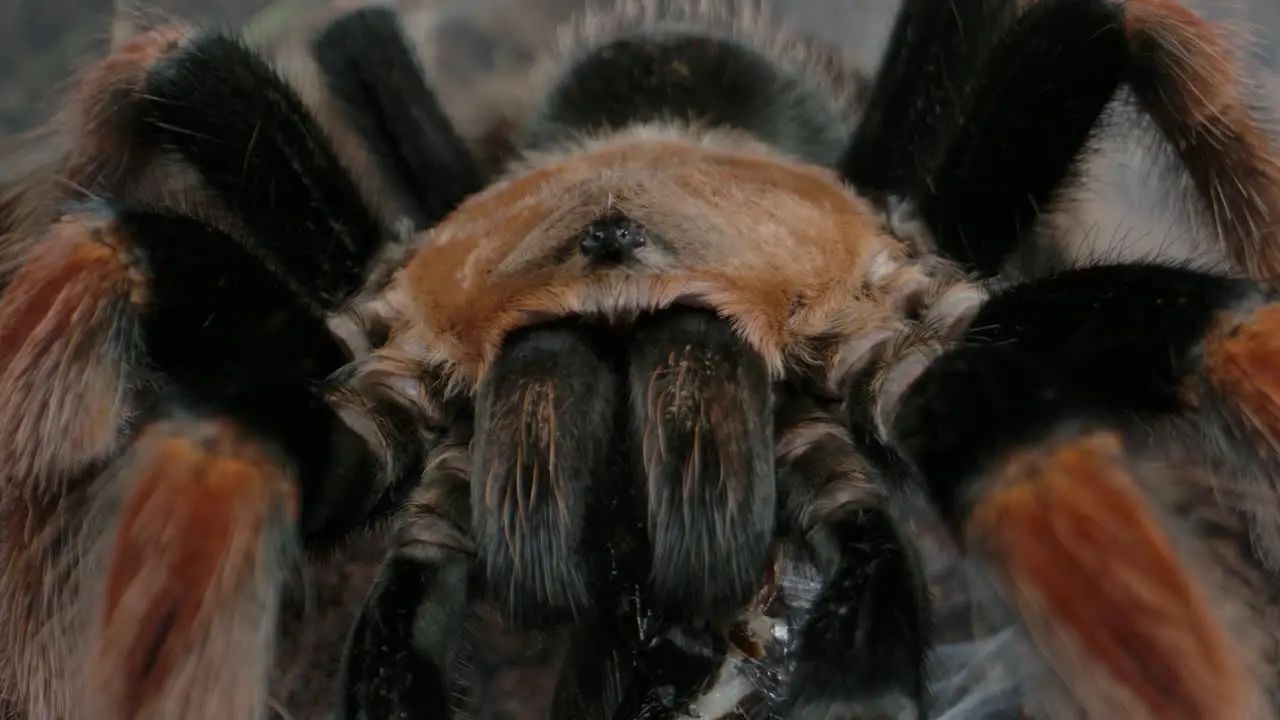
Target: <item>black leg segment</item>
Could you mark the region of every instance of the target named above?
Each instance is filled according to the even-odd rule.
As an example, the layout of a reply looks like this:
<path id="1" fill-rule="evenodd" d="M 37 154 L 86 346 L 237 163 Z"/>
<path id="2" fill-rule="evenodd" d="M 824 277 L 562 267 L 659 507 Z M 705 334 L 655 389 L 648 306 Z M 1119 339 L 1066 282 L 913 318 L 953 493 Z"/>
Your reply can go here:
<path id="1" fill-rule="evenodd" d="M 312 52 L 334 98 L 340 103 L 349 123 L 355 129 L 410 207 L 411 217 L 418 229 L 433 227 L 467 196 L 482 189 L 483 181 L 479 167 L 443 109 L 429 84 L 393 9 L 373 6 L 348 12 L 323 29 L 313 41 Z"/>
<path id="2" fill-rule="evenodd" d="M 1041 658 L 1072 688 L 1070 700 L 1092 716 L 1139 715 L 1143 717 L 1217 717 L 1252 700 L 1236 641 L 1168 533 L 1169 518 L 1141 488 L 1170 481 L 1155 466 L 1130 459 L 1123 432 L 1134 420 L 1196 414 L 1202 433 L 1232 420 L 1253 437 L 1238 452 L 1251 456 L 1279 439 L 1280 311 L 1275 294 L 1249 282 L 1176 267 L 1129 265 L 1075 269 L 999 293 L 979 312 L 963 345 L 937 358 L 909 388 L 892 423 L 888 443 L 908 461 L 967 555 L 996 582 L 1001 597 L 1019 616 Z"/>
<path id="3" fill-rule="evenodd" d="M 980 470 L 988 459 L 1024 442 L 1050 434 L 1067 420 L 1105 422 L 1175 413 L 1185 410 L 1183 383 L 1198 369 L 1199 348 L 1219 315 L 1257 291 L 1252 283 L 1181 268 L 1156 265 L 1110 265 L 1071 270 L 994 295 L 977 314 L 963 346 L 944 355 L 908 391 L 895 422 L 895 436 L 926 480 L 937 479 L 932 491 L 943 513 L 964 513 L 964 495 L 953 478 Z"/>
<path id="4" fill-rule="evenodd" d="M 347 355 L 319 316 L 234 239 L 199 220 L 97 204 L 88 207 L 100 222 L 112 223 L 147 275 L 146 295 L 141 300 L 140 320 L 149 363 L 175 384 L 168 394 L 205 413 L 225 414 L 280 446 L 290 459 L 302 488 L 302 529 L 309 542 L 326 545 L 365 521 L 365 514 L 381 494 L 380 469 L 364 443 L 322 399 L 319 389 L 327 376 L 348 361 Z"/>
<path id="5" fill-rule="evenodd" d="M 1046 0 L 1031 4 L 990 55 L 957 130 L 932 174 L 914 190 L 920 213 L 942 253 L 972 265 L 979 273 L 992 274 L 1032 234 L 1039 214 L 1049 209 L 1072 181 L 1101 117 L 1124 79 L 1128 50 L 1121 5 L 1107 0 Z"/>
<path id="6" fill-rule="evenodd" d="M 872 196 L 906 195 L 931 174 L 958 124 L 962 108 L 978 81 L 981 61 L 1018 14 L 1018 0 L 902 0 L 890 39 L 873 83 L 873 89 L 856 130 L 839 166 L 846 179 L 863 193 Z"/>
<path id="7" fill-rule="evenodd" d="M 1105 111 L 1125 79 L 1129 63 L 1123 4 L 1105 0 L 1045 0 L 1029 4 L 1019 15 L 1019 2 L 908 0 L 901 11 L 866 114 L 841 163 L 841 171 L 851 183 L 869 195 L 906 202 L 929 231 L 938 251 L 987 275 L 996 274 L 1007 259 L 1033 238 L 1039 216 L 1052 208 L 1073 180 Z"/>
<path id="8" fill-rule="evenodd" d="M 468 620 L 475 555 L 467 530 L 469 524 L 470 478 L 464 463 L 456 462 L 467 455 L 464 447 L 441 447 L 433 456 L 423 483 L 408 500 L 394 536 L 397 547 L 389 554 L 349 636 L 343 660 L 339 716 L 344 720 L 380 720 L 394 717 L 447 719 L 450 715 L 451 681 L 454 677 L 463 629 Z"/>
<path id="9" fill-rule="evenodd" d="M 804 541 L 825 582 L 801 632 L 795 670 L 785 695 L 786 718 L 869 717 L 920 717 L 925 699 L 925 653 L 930 641 L 930 606 L 918 556 L 902 536 L 888 509 L 887 483 L 859 454 L 849 434 L 829 416 L 794 399 L 780 416 L 779 476 L 787 517 Z"/>
<path id="10" fill-rule="evenodd" d="M 296 93 L 254 52 L 237 39 L 215 32 L 192 37 L 152 67 L 139 97 L 141 128 L 152 144 L 175 150 L 193 167 L 245 225 L 268 264 L 294 283 L 294 289 L 324 309 L 335 309 L 362 287 L 371 262 L 390 236 L 343 167 L 322 130 Z"/>

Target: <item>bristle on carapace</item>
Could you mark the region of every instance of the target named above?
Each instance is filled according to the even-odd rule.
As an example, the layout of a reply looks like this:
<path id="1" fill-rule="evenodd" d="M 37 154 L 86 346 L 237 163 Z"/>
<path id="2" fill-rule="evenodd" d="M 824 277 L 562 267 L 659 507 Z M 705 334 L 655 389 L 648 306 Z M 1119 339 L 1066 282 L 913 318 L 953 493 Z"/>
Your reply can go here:
<path id="1" fill-rule="evenodd" d="M 1136 485 L 1126 463 L 1119 437 L 1099 431 L 1048 448 L 1017 453 L 996 471 L 993 484 L 971 513 L 964 533 L 970 551 L 979 553 L 997 566 L 1007 600 L 1018 612 L 1032 638 L 1088 717 L 1121 717 L 1154 720 L 1242 720 L 1250 716 L 1256 698 L 1236 644 L 1185 565 Z"/>

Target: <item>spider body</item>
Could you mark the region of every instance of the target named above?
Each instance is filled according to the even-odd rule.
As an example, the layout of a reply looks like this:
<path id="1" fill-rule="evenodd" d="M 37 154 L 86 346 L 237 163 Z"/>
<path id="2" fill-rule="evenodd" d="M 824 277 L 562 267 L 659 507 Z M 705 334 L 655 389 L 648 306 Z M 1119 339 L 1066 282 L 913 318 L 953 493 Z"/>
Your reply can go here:
<path id="1" fill-rule="evenodd" d="M 1280 172 L 1217 30 L 1171 0 L 952 3 L 906 0 L 869 94 L 832 53 L 773 32 L 745 11 L 627 3 L 579 24 L 570 49 L 536 70 L 496 176 L 450 123 L 390 11 L 359 9 L 329 23 L 311 48 L 322 89 L 286 82 L 256 53 L 228 35 L 166 28 L 139 36 L 88 72 L 61 120 L 70 149 L 55 168 L 5 197 L 10 274 L 0 302 L 0 437 L 4 437 L 0 594 L 4 692 L 21 718 L 261 718 L 286 572 L 300 549 L 321 553 L 378 519 L 393 517 L 392 547 L 348 639 L 339 696 L 341 717 L 675 717 L 687 701 L 705 715 L 928 717 L 932 612 L 915 540 L 893 509 L 907 497 L 928 501 L 1026 652 L 1001 655 L 1017 704 L 1046 717 L 1274 718 L 1278 640 L 1267 624 L 1277 549 L 1274 445 L 1280 438 L 1276 215 L 1280 212 Z M 1179 158 L 1234 269 L 1210 272 L 1160 262 L 1085 266 L 1024 278 L 1009 260 L 1040 245 L 1039 218 L 1060 201 L 1120 87 L 1128 87 Z M 658 702 L 654 638 L 709 622 L 716 688 Z M 802 609 L 786 598 L 788 577 L 806 562 L 821 579 Z M 1198 477 L 1154 457 L 1181 443 L 1200 449 Z M 740 687 L 751 663 L 776 673 L 776 688 Z M 796 639 L 770 639 L 765 616 L 783 615 Z"/>

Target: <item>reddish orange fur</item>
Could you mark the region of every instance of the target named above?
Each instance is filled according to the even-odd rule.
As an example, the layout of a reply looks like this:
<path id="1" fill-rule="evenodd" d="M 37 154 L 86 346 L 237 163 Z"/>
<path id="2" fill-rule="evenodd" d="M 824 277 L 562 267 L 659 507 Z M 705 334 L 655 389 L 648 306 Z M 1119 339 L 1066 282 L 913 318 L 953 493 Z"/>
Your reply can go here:
<path id="1" fill-rule="evenodd" d="M 1204 367 L 1212 383 L 1236 408 L 1257 433 L 1261 442 L 1255 451 L 1270 455 L 1280 451 L 1280 305 L 1271 304 L 1257 309 L 1242 318 L 1228 318 L 1207 340 L 1204 347 Z"/>
<path id="2" fill-rule="evenodd" d="M 76 91 L 65 110 L 65 122 L 77 138 L 62 174 L 69 183 L 88 188 L 101 179 L 119 183 L 152 158 L 130 154 L 130 149 L 137 150 L 136 143 L 130 142 L 129 131 L 134 118 L 129 111 L 129 102 L 143 90 L 146 75 L 150 68 L 187 38 L 190 31 L 184 26 L 169 26 L 148 31 L 132 37 L 108 57 L 90 67 L 79 80 Z"/>
<path id="3" fill-rule="evenodd" d="M 115 228 L 85 217 L 66 217 L 52 226 L 0 298 L 0 391 L 7 400 L 0 408 L 0 437 L 4 437 L 6 465 L 0 473 L 22 484 L 45 482 L 113 454 L 119 441 L 116 435 L 124 412 L 128 389 L 125 378 L 132 349 L 120 346 L 129 336 L 130 304 L 142 300 L 145 283 L 130 261 Z"/>
<path id="4" fill-rule="evenodd" d="M 283 578 L 263 575 L 273 549 L 264 543 L 297 520 L 297 488 L 277 463 L 226 422 L 184 423 L 173 422 L 149 429 L 139 439 L 135 457 L 126 458 L 126 498 L 120 512 L 99 611 L 101 627 L 87 665 L 94 693 L 113 700 L 113 716 L 124 718 L 155 716 L 155 704 L 184 680 L 176 677 L 186 665 L 216 676 L 244 663 L 259 664 L 258 657 L 226 656 L 208 648 L 211 632 L 240 632 L 236 625 L 247 620 L 230 618 L 245 595 L 260 592 L 258 586 L 277 586 Z M 209 697 L 171 698 L 170 703 L 186 704 L 202 701 L 227 708 L 252 708 L 252 698 Z M 273 637 L 258 637 L 259 655 L 270 655 Z M 216 625 L 218 619 L 228 619 L 232 625 Z M 263 607 L 261 613 L 274 614 L 274 608 Z"/>
<path id="5" fill-rule="evenodd" d="M 1109 433 L 1094 433 L 1049 449 L 1020 453 L 998 470 L 992 490 L 981 500 L 967 522 L 966 535 L 972 548 L 987 554 L 1004 573 L 1008 598 L 1020 613 L 1031 634 L 1089 717 L 1146 718 L 1153 720 L 1227 720 L 1249 717 L 1255 692 L 1241 664 L 1237 646 L 1183 564 L 1126 467 L 1120 439 Z"/>
<path id="6" fill-rule="evenodd" d="M 1134 89 L 1140 102 L 1169 141 L 1206 206 L 1215 231 L 1229 259 L 1258 279 L 1280 283 L 1280 161 L 1275 143 L 1252 109 L 1251 91 L 1240 65 L 1239 39 L 1228 38 L 1221 27 L 1200 17 L 1178 0 L 1130 0 L 1125 4 L 1130 41 L 1139 72 L 1134 74 Z"/>
<path id="7" fill-rule="evenodd" d="M 0 610 L 0 639 L 18 684 L 10 692 L 35 715 L 63 713 L 71 689 L 66 685 L 64 648 L 49 640 L 67 631 L 72 609 L 51 604 L 65 589 L 66 577 L 54 568 L 61 533 L 78 531 L 77 505 L 89 480 L 86 469 L 113 456 L 121 446 L 120 428 L 129 411 L 128 371 L 137 349 L 127 345 L 132 333 L 131 299 L 145 294 L 145 286 L 133 267 L 114 228 L 89 217 L 63 217 L 30 245 L 26 261 L 0 296 L 0 390 L 6 401 L 0 405 L 0 481 L 6 486 L 3 507 L 3 606 Z"/>
<path id="8" fill-rule="evenodd" d="M 1172 53 L 1164 59 L 1180 61 L 1178 66 L 1169 68 L 1170 72 L 1178 72 L 1185 83 L 1180 92 L 1164 98 L 1166 102 L 1176 103 L 1178 111 L 1184 113 L 1194 121 L 1203 121 L 1238 102 L 1234 97 L 1239 81 L 1235 51 L 1223 41 L 1217 26 L 1205 20 L 1178 0 L 1128 0 L 1126 7 L 1127 32 L 1134 43 L 1152 43 L 1164 50 L 1180 49 L 1182 53 Z"/>
<path id="9" fill-rule="evenodd" d="M 50 606 L 50 599 L 63 597 L 65 578 L 53 570 L 57 552 L 49 541 L 51 528 L 61 529 L 71 526 L 75 498 L 68 495 L 24 498 L 13 492 L 0 500 L 0 647 L 4 648 L 0 655 L 0 718 L 8 704 L 23 711 L 16 719 L 65 716 L 73 690 L 68 687 L 65 676 L 66 650 L 49 641 L 49 636 L 67 627 L 66 619 L 73 613 L 71 608 Z"/>

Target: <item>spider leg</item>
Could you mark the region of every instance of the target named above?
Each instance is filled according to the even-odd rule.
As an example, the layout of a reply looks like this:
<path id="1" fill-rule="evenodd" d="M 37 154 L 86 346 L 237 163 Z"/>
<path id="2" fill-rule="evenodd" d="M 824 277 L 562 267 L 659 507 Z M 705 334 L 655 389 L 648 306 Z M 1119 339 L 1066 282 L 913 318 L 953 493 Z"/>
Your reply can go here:
<path id="1" fill-rule="evenodd" d="M 343 661 L 339 717 L 348 720 L 371 720 L 392 717 L 449 718 L 460 704 L 468 717 L 547 718 L 547 711 L 574 679 L 563 676 L 567 635 L 559 627 L 548 630 L 515 628 L 489 606 L 472 604 L 477 599 L 476 548 L 471 539 L 471 462 L 466 443 L 446 443 L 437 448 L 427 461 L 424 479 L 401 506 L 392 549 L 351 631 Z M 598 701 L 597 694 L 587 688 L 586 702 Z M 587 642 L 599 642 L 598 634 Z"/>
<path id="2" fill-rule="evenodd" d="M 994 295 L 976 316 L 963 345 L 939 357 L 909 386 L 890 425 L 888 441 L 912 466 L 968 556 L 990 571 L 1002 598 L 1017 614 L 1041 656 L 1069 690 L 1062 698 L 1091 717 L 1258 718 L 1260 693 L 1248 650 L 1215 604 L 1193 561 L 1177 549 L 1177 521 L 1152 503 L 1140 488 L 1159 485 L 1159 471 L 1131 456 L 1118 430 L 1134 420 L 1181 416 L 1203 409 L 1219 434 L 1242 431 L 1234 449 L 1255 458 L 1259 447 L 1273 468 L 1278 435 L 1275 366 L 1280 354 L 1280 297 L 1251 282 L 1160 265 L 1118 265 L 1068 271 Z M 1275 488 L 1271 487 L 1259 516 L 1274 525 Z"/>
<path id="3" fill-rule="evenodd" d="M 136 128 L 143 144 L 174 149 L 195 170 L 247 230 L 265 259 L 295 282 L 300 292 L 324 309 L 335 309 L 363 287 L 373 259 L 391 235 L 363 199 L 360 190 L 340 163 L 320 127 L 298 97 L 267 63 L 239 40 L 216 32 L 192 36 L 149 68 L 136 102 L 139 119 Z"/>
<path id="4" fill-rule="evenodd" d="M 316 36 L 312 46 L 313 55 L 326 80 L 330 94 L 339 102 L 350 126 L 355 129 L 411 206 L 411 218 L 419 229 L 433 226 L 458 205 L 466 195 L 476 191 L 484 184 L 478 166 L 442 108 L 433 90 L 428 86 L 415 53 L 404 34 L 396 12 L 390 8 L 374 7 L 357 9 L 334 20 Z"/>
<path id="5" fill-rule="evenodd" d="M 1128 0 L 1125 7 L 1125 28 L 1130 47 L 1130 63 L 1127 78 L 1140 106 L 1152 119 L 1196 189 L 1211 226 L 1230 261 L 1256 278 L 1272 283 L 1280 281 L 1280 243 L 1276 243 L 1276 229 L 1280 222 L 1280 154 L 1272 131 L 1273 119 L 1246 76 L 1244 43 L 1176 0 Z"/>
<path id="6" fill-rule="evenodd" d="M 254 623 L 269 623 L 284 575 L 261 570 L 282 561 L 266 557 L 299 533 L 314 546 L 331 543 L 362 522 L 378 496 L 382 467 L 366 445 L 319 396 L 316 388 L 348 357 L 323 320 L 232 238 L 201 221 L 94 201 L 71 212 L 50 230 L 5 293 L 0 328 L 7 352 L 0 365 L 0 382 L 18 406 L 5 411 L 7 464 L 30 507 L 44 507 L 41 493 L 86 493 L 109 526 L 89 522 L 74 530 L 76 554 L 106 553 L 101 592 L 94 589 L 92 568 L 74 569 L 67 589 L 101 626 L 91 635 L 90 692 L 106 706 L 94 710 L 101 717 L 246 716 L 226 703 L 265 701 L 266 674 L 230 693 L 227 684 L 247 682 L 238 652 L 269 656 L 272 639 Z M 205 642 L 214 626 L 257 638 L 251 653 L 240 637 L 231 645 Z M 165 628 L 154 642 L 158 655 L 137 644 L 156 628 Z M 151 552 L 145 563 L 134 557 L 148 547 L 170 547 L 177 556 Z M 114 458 L 133 433 L 138 443 L 122 460 Z M 285 481 L 295 484 L 291 495 L 270 489 Z M 243 604 L 250 596 L 262 601 L 256 613 Z M 190 713 L 171 704 L 190 701 Z M 186 620 L 170 627 L 169 616 Z"/>
<path id="7" fill-rule="evenodd" d="M 441 445 L 428 461 L 424 482 L 414 490 L 397 521 L 394 550 L 389 554 L 350 634 L 343 661 L 340 718 L 354 720 L 400 717 L 449 718 L 449 675 L 458 651 L 459 631 L 469 617 L 470 578 L 476 552 L 470 537 L 470 462 L 465 445 Z"/>
<path id="8" fill-rule="evenodd" d="M 89 716 L 107 718 L 260 718 L 266 709 L 266 680 L 271 676 L 277 610 L 295 546 L 300 496 L 292 465 L 274 445 L 245 430 L 234 414 L 189 410 L 175 404 L 139 432 L 135 445 L 98 481 L 122 494 L 100 595 L 95 599 L 93 632 L 87 654 Z"/>
<path id="9" fill-rule="evenodd" d="M 776 523 L 776 484 L 773 459 L 773 402 L 770 378 L 763 360 L 736 335 L 729 324 L 710 312 L 698 310 L 668 311 L 641 322 L 634 333 L 629 364 L 633 424 L 639 444 L 648 497 L 648 529 L 653 552 L 652 581 L 659 602 L 678 614 L 701 613 L 717 618 L 733 616 L 755 595 L 768 561 Z"/>
<path id="10" fill-rule="evenodd" d="M 197 220 L 123 209 L 115 211 L 115 223 L 147 268 L 149 298 L 141 316 L 148 362 L 182 387 L 185 394 L 216 406 L 233 406 L 271 426 L 270 437 L 296 455 L 300 479 L 306 488 L 300 526 L 311 545 L 328 546 L 362 523 L 383 492 L 376 480 L 384 469 L 399 475 L 394 463 L 386 466 L 322 397 L 322 389 L 331 374 L 350 360 L 345 350 L 328 329 L 324 319 L 299 300 L 287 285 L 229 236 Z"/>
<path id="11" fill-rule="evenodd" d="M 249 251 L 235 263 L 255 262 L 268 268 L 275 284 L 270 303 L 287 303 L 316 317 L 346 309 L 346 303 L 364 287 L 371 268 L 392 238 L 338 159 L 322 129 L 295 92 L 266 62 L 239 40 L 216 32 L 193 33 L 181 28 L 164 28 L 137 36 L 83 77 L 70 114 L 83 142 L 74 155 L 100 159 L 94 174 L 69 164 L 68 177 L 79 178 L 95 192 L 126 199 L 141 195 L 147 205 L 177 205 L 181 212 L 207 217 L 227 234 L 210 245 L 242 244 Z M 190 206 L 187 199 L 162 194 L 158 201 L 140 190 L 140 174 L 156 171 L 162 160 L 175 153 L 221 201 L 221 210 Z M 276 367 L 285 377 L 306 378 L 314 390 L 350 358 L 336 346 L 325 351 L 315 368 Z M 414 458 L 415 448 L 398 446 L 397 433 L 381 426 L 370 438 L 388 468 L 403 451 Z M 327 37 L 351 50 L 376 38 L 349 31 L 331 31 Z M 435 184 L 442 197 L 455 198 L 469 189 Z M 367 503 L 338 502 L 333 509 L 344 511 L 368 510 Z M 310 535 L 328 521 L 319 518 L 305 527 Z M 210 305 L 212 317 L 230 317 L 226 311 Z M 305 347 L 284 358 L 307 357 Z M 339 522 L 332 534 L 341 535 L 347 526 Z M 185 226 L 175 226 L 162 232 L 186 232 Z M 202 238 L 213 231 L 197 223 Z M 429 168 L 443 173 L 444 163 Z"/>
<path id="12" fill-rule="evenodd" d="M 1150 115 L 1188 174 L 1230 260 L 1262 280 L 1280 277 L 1280 257 L 1269 237 L 1280 212 L 1280 164 L 1258 110 L 1254 109 L 1236 54 L 1220 31 L 1175 0 L 1042 0 L 1029 5 L 1011 24 L 1007 2 L 982 11 L 982 3 L 972 3 L 974 13 L 991 12 L 990 20 L 967 23 L 942 18 L 951 13 L 950 3 L 909 3 L 900 17 L 867 114 L 839 166 L 851 183 L 872 194 L 886 194 L 907 202 L 940 252 L 993 275 L 1030 234 L 1040 214 L 1053 207 L 1078 171 L 1101 119 L 1123 84 L 1131 88 L 1141 108 Z M 981 64 L 946 62 L 940 72 L 931 57 L 970 53 L 971 25 L 1006 29 L 994 44 L 979 34 L 972 55 L 982 57 Z M 944 118 L 954 112 L 958 120 L 945 122 L 917 106 L 936 107 Z"/>
<path id="13" fill-rule="evenodd" d="M 911 204 L 937 250 L 986 274 L 995 274 L 1018 245 L 1038 215 L 1056 199 L 1063 182 L 1073 171 L 1104 109 L 1109 105 L 1123 78 L 1127 50 L 1117 4 L 1108 0 L 1045 0 L 1031 4 L 1011 23 L 1001 21 L 1010 10 L 1000 5 L 993 25 L 1008 27 L 982 56 L 982 63 L 956 78 L 941 69 L 911 84 L 886 85 L 881 93 L 889 100 L 912 108 L 918 96 L 956 97 L 943 107 L 958 119 L 941 123 L 942 130 L 931 130 L 933 116 L 917 114 L 899 125 L 897 116 L 888 116 L 888 123 L 860 126 L 841 167 L 853 183 L 894 195 Z M 912 164 L 897 163 L 909 176 L 900 175 L 887 184 L 866 166 L 886 151 L 869 149 L 898 146 L 930 133 L 943 136 L 921 146 Z M 965 54 L 968 35 L 955 23 L 934 19 L 935 36 L 927 36 L 940 48 L 961 46 L 954 54 Z M 949 8 L 920 8 L 920 14 L 950 14 Z M 891 63 L 881 73 L 904 72 Z M 910 33 L 910 25 L 901 20 L 898 32 Z M 991 26 L 975 18 L 972 25 Z"/>
<path id="14" fill-rule="evenodd" d="M 920 717 L 923 706 L 925 653 L 929 643 L 930 620 L 928 596 L 918 557 L 902 536 L 888 509 L 887 484 L 860 456 L 848 431 L 817 407 L 793 397 L 779 412 L 778 473 L 787 515 L 804 538 L 826 583 L 801 631 L 796 668 L 787 691 L 785 718 L 869 717 Z"/>
<path id="15" fill-rule="evenodd" d="M 57 127 L 72 139 L 65 163 L 58 171 L 59 179 L 78 192 L 108 187 L 118 197 L 129 196 L 144 183 L 147 170 L 161 158 L 163 150 L 146 143 L 137 132 L 140 118 L 135 98 L 143 93 L 147 72 L 169 53 L 180 47 L 192 34 L 191 29 L 183 25 L 168 25 L 135 35 L 102 60 L 87 67 L 79 76 L 57 120 Z"/>
<path id="16" fill-rule="evenodd" d="M 69 218 L 52 226 L 0 297 L 0 389 L 7 401 L 0 405 L 0 429 L 4 460 L 0 468 L 7 491 L 1 506 L 0 547 L 6 581 L 0 585 L 0 640 L 7 649 L 0 657 L 7 680 L 17 678 L 18 686 L 5 688 L 7 697 L 33 717 L 68 716 L 76 686 L 66 683 L 63 670 L 70 661 L 61 643 L 40 641 L 34 627 L 58 639 L 78 636 L 64 596 L 73 590 L 71 573 L 57 567 L 66 537 L 76 532 L 75 509 L 83 504 L 84 486 L 125 444 L 119 430 L 133 411 L 131 374 L 139 358 L 138 324 L 129 300 L 139 288 L 137 273 L 112 239 Z"/>
<path id="17" fill-rule="evenodd" d="M 361 190 L 343 167 L 320 126 L 298 96 L 266 62 L 240 40 L 220 33 L 164 29 L 137 36 L 123 50 L 103 61 L 83 79 L 72 108 L 82 140 L 66 170 L 67 178 L 94 193 L 179 208 L 215 220 L 254 248 L 256 255 L 291 284 L 294 291 L 323 311 L 337 311 L 363 287 L 372 265 L 393 235 L 364 199 Z M 213 197 L 213 205 L 190 199 L 199 193 L 147 192 L 147 178 L 172 167 L 175 156 L 180 167 L 195 174 L 195 184 Z"/>
<path id="18" fill-rule="evenodd" d="M 94 618 L 90 694 L 97 696 L 96 716 L 253 717 L 265 711 L 267 672 L 240 688 L 255 660 L 270 657 L 272 634 L 254 630 L 255 650 L 203 642 L 213 626 L 271 624 L 275 606 L 267 599 L 255 615 L 238 598 L 275 596 L 285 579 L 263 548 L 301 539 L 311 549 L 328 547 L 384 509 L 387 487 L 420 461 L 421 438 L 402 443 L 396 417 L 380 412 L 368 438 L 352 430 L 329 404 L 329 377 L 352 359 L 327 324 L 365 284 L 367 273 L 390 239 L 297 95 L 254 53 L 227 36 L 167 27 L 137 36 L 86 74 L 63 117 L 76 141 L 61 172 L 62 182 L 99 200 L 78 206 L 31 244 L 0 303 L 0 386 L 14 402 L 0 413 L 10 485 L 20 489 L 5 502 L 4 544 L 6 571 L 51 582 L 5 583 L 4 631 L 15 667 L 5 675 L 22 686 L 5 690 L 39 717 L 70 715 L 84 684 L 66 673 L 77 664 L 78 608 Z M 141 564 L 128 556 L 140 546 L 166 543 L 181 551 L 198 546 L 210 575 L 184 585 L 163 577 L 168 559 Z M 207 477 L 228 476 L 224 508 L 211 508 L 209 534 L 155 521 L 203 511 Z M 184 470 L 173 481 L 150 465 L 161 452 L 184 453 Z M 139 644 L 157 626 L 164 656 L 137 663 Z M 93 567 L 66 567 L 65 558 L 104 553 L 99 589 Z M 257 519 L 293 502 L 296 520 L 269 524 Z M 293 500 L 264 489 L 280 477 L 296 485 Z M 167 629 L 165 618 L 141 618 L 152 610 L 190 621 Z M 277 458 L 240 471 L 247 456 Z M 181 696 L 193 709 L 172 711 Z M 121 459 L 135 435 L 141 444 Z"/>
<path id="19" fill-rule="evenodd" d="M 918 178 L 931 174 L 935 162 L 957 129 L 963 102 L 974 89 L 982 60 L 1014 19 L 1020 6 L 1018 0 L 982 0 L 978 2 L 957 3 L 952 0 L 903 0 L 859 123 L 840 162 L 840 169 L 851 184 L 868 196 L 904 196 L 915 189 Z"/>

